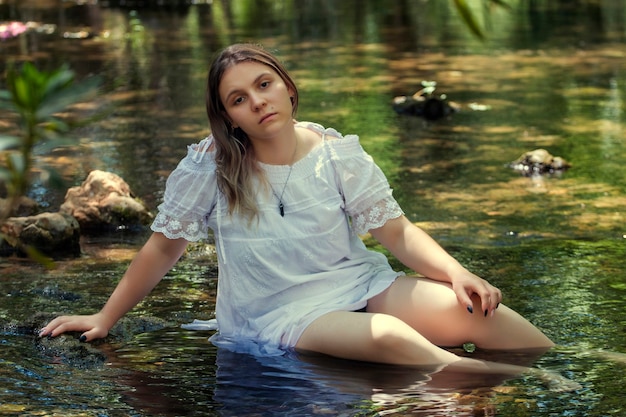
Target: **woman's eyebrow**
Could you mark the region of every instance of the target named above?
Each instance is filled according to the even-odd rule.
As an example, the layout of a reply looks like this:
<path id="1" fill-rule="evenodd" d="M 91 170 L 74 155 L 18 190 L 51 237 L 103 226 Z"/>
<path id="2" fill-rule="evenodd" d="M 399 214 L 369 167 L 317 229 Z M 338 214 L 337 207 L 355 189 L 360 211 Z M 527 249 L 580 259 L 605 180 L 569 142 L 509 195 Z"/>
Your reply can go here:
<path id="1" fill-rule="evenodd" d="M 251 85 L 255 85 L 261 79 L 266 76 L 271 75 L 271 71 L 265 71 L 267 72 L 263 72 L 256 77 L 252 82 Z M 234 88 L 234 89 L 228 92 L 225 98 L 225 101 L 228 101 L 232 95 L 238 93 L 243 90 L 239 88 Z"/>

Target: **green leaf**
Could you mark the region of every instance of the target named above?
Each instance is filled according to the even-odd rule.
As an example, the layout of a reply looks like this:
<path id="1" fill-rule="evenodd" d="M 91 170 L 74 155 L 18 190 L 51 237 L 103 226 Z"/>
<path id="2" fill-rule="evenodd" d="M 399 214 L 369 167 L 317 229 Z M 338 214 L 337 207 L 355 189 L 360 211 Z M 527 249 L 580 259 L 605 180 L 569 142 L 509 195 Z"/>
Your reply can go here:
<path id="1" fill-rule="evenodd" d="M 461 16 L 469 28 L 479 39 L 484 40 L 485 38 L 484 34 L 482 30 L 470 8 L 466 0 L 454 0 L 455 5 Z"/>
<path id="2" fill-rule="evenodd" d="M 67 65 L 63 65 L 62 67 L 49 74 L 48 75 L 43 86 L 42 96 L 45 97 L 57 91 L 62 90 L 73 82 L 75 75 L 73 71 L 71 71 Z"/>
<path id="3" fill-rule="evenodd" d="M 0 90 L 0 109 L 3 109 L 12 111 L 16 111 L 15 105 L 13 104 L 12 95 L 10 91 L 6 90 Z"/>
<path id="4" fill-rule="evenodd" d="M 37 118 L 41 120 L 63 110 L 71 104 L 75 104 L 83 100 L 92 95 L 95 95 L 100 84 L 100 77 L 94 76 L 84 81 L 50 93 L 49 95 L 45 97 L 36 113 Z"/>
<path id="5" fill-rule="evenodd" d="M 15 136 L 5 135 L 0 135 L 0 151 L 19 148 L 21 144 L 21 138 Z"/>
<path id="6" fill-rule="evenodd" d="M 54 269 L 55 265 L 54 261 L 50 258 L 42 253 L 38 249 L 28 245 L 21 248 L 27 255 L 31 259 L 35 261 L 43 266 L 48 269 Z"/>
<path id="7" fill-rule="evenodd" d="M 23 174 L 25 166 L 27 165 L 22 155 L 18 153 L 12 153 L 7 156 L 6 161 L 9 170 L 15 173 Z"/>
<path id="8" fill-rule="evenodd" d="M 16 77 L 13 84 L 11 85 L 12 89 L 13 97 L 14 102 L 18 108 L 22 109 L 26 109 L 30 108 L 30 99 L 29 92 L 30 90 L 28 84 L 25 79 L 20 77 Z"/>
<path id="9" fill-rule="evenodd" d="M 511 11 L 513 10 L 511 6 L 507 3 L 502 0 L 490 0 L 493 5 L 499 6 L 507 10 Z"/>
<path id="10" fill-rule="evenodd" d="M 50 132 L 56 132 L 54 133 L 62 132 L 66 132 L 70 130 L 69 124 L 62 120 L 57 118 L 51 117 L 46 121 L 42 123 L 39 127 L 41 128 L 41 134 L 46 135 Z"/>
<path id="11" fill-rule="evenodd" d="M 37 155 L 45 154 L 50 151 L 54 149 L 75 144 L 76 142 L 75 140 L 70 138 L 64 137 L 57 137 L 45 140 L 38 143 L 35 148 Z"/>
<path id="12" fill-rule="evenodd" d="M 2 182 L 7 182 L 11 179 L 11 175 L 10 171 L 5 168 L 0 166 L 0 180 L 4 181 Z"/>

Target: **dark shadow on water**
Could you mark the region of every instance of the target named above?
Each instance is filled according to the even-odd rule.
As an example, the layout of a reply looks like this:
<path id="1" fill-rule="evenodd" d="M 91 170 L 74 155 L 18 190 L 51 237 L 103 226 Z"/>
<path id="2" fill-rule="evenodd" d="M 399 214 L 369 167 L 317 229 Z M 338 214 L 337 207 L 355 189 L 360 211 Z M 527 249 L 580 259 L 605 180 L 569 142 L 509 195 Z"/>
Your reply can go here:
<path id="1" fill-rule="evenodd" d="M 243 416 L 293 416 L 326 415 L 356 416 L 375 415 L 384 410 L 386 414 L 410 408 L 412 415 L 475 415 L 475 410 L 489 408 L 495 392 L 493 388 L 501 386 L 512 376 L 455 372 L 444 370 L 394 366 L 343 360 L 320 355 L 291 354 L 279 357 L 257 357 L 214 348 L 206 339 L 190 339 L 188 348 L 180 348 L 179 356 L 166 358 L 151 356 L 151 365 L 133 371 L 125 358 L 133 355 L 133 348 L 111 352 L 115 366 L 123 367 L 122 375 L 116 376 L 116 383 L 123 387 L 123 401 L 134 409 L 150 415 L 167 416 L 198 415 Z M 501 359 L 521 365 L 531 365 L 537 354 L 503 355 Z M 489 352 L 481 354 L 488 359 L 496 360 L 498 355 Z M 174 336 L 178 332 L 172 331 L 166 338 Z M 159 341 L 150 337 L 155 344 Z"/>

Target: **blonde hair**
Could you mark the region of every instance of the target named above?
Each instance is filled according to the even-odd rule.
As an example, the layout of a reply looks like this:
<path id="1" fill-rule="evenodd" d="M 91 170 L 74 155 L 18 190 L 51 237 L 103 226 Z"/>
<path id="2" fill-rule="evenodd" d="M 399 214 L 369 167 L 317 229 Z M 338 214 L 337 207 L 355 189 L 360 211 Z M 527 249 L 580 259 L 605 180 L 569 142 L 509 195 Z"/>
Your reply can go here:
<path id="1" fill-rule="evenodd" d="M 292 104 L 292 116 L 295 116 L 298 105 L 298 93 L 295 83 L 285 68 L 275 56 L 259 45 L 251 44 L 234 44 L 222 50 L 214 60 L 209 70 L 206 93 L 206 109 L 216 149 L 217 181 L 219 189 L 226 197 L 230 215 L 236 212 L 252 220 L 258 213 L 252 181 L 254 174 L 262 174 L 254 156 L 254 151 L 250 140 L 245 132 L 239 128 L 233 128 L 226 117 L 225 109 L 219 94 L 219 87 L 223 76 L 226 70 L 242 62 L 256 62 L 270 67 L 278 74 L 293 93 Z"/>

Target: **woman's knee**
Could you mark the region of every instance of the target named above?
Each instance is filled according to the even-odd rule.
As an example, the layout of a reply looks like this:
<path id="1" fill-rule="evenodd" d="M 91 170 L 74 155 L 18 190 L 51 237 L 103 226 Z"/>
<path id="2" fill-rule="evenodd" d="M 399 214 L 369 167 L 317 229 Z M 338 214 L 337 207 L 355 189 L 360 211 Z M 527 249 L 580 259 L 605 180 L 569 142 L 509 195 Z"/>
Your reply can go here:
<path id="1" fill-rule="evenodd" d="M 387 314 L 376 313 L 372 315 L 372 322 L 371 341 L 379 349 L 390 349 L 402 344 L 416 331 L 405 322 L 394 316 Z"/>
<path id="2" fill-rule="evenodd" d="M 439 348 L 408 324 L 394 316 L 383 314 L 375 314 L 372 321 L 372 344 L 371 349 L 380 355 L 381 361 L 389 363 L 420 365 L 433 365 L 437 364 L 450 363 L 456 360 L 456 356 Z"/>

